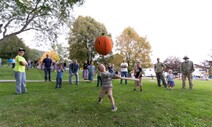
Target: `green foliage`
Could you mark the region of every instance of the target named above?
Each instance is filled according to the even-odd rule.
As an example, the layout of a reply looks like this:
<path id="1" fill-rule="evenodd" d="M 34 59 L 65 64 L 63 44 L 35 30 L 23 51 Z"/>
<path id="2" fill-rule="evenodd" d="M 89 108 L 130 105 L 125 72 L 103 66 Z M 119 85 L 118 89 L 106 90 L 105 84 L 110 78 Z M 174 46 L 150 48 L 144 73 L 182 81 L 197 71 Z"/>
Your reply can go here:
<path id="1" fill-rule="evenodd" d="M 24 57 L 27 58 L 28 58 L 27 54 L 29 50 L 29 49 L 24 43 L 22 40 L 23 39 L 21 39 L 16 36 L 12 36 L 8 38 L 7 38 L 4 40 L 0 41 L 1 45 L 0 46 L 0 58 L 6 59 L 15 58 L 15 57 L 17 54 L 18 50 L 20 47 L 25 49 L 26 51 Z"/>
<path id="2" fill-rule="evenodd" d="M 0 126 L 42 126 L 65 127 L 71 126 L 72 127 L 83 127 L 87 126 L 92 127 L 101 126 L 110 127 L 210 127 L 212 123 L 211 119 L 212 115 L 211 109 L 212 105 L 212 87 L 211 85 L 212 81 L 200 81 L 194 80 L 195 88 L 193 91 L 188 90 L 182 91 L 181 88 L 181 81 L 176 80 L 176 87 L 172 90 L 157 87 L 156 80 L 143 79 L 143 91 L 141 94 L 139 91 L 133 92 L 133 82 L 129 81 L 129 85 L 120 85 L 118 80 L 113 80 L 113 94 L 118 108 L 117 112 L 110 112 L 111 108 L 110 101 L 106 95 L 102 104 L 97 104 L 98 96 L 100 88 L 96 86 L 96 82 L 93 83 L 81 82 L 79 86 L 73 85 L 69 85 L 68 82 L 63 82 L 63 88 L 59 89 L 55 89 L 55 82 L 27 83 L 28 93 L 21 95 L 15 95 L 15 83 L 0 83 L 0 119 L 1 117 Z"/>
<path id="3" fill-rule="evenodd" d="M 42 51 L 41 51 L 34 49 L 29 49 L 27 53 L 28 54 L 24 54 L 27 55 L 30 60 L 39 60 L 44 52 Z"/>
<path id="4" fill-rule="evenodd" d="M 81 63 L 86 60 L 89 59 L 93 59 L 97 53 L 95 51 L 94 47 L 94 43 L 97 37 L 103 33 L 106 33 L 104 34 L 108 35 L 108 33 L 105 26 L 94 19 L 88 16 L 84 17 L 83 16 L 79 16 L 74 22 L 69 35 L 69 41 L 70 59 L 79 59 L 77 60 Z M 91 55 L 91 58 L 88 57 Z"/>
<path id="5" fill-rule="evenodd" d="M 75 4 L 79 4 L 79 5 L 83 4 L 84 0 L 30 0 L 1 0 L 0 3 L 0 23 L 3 23 L 3 27 L 2 33 L 1 33 L 3 37 L 0 41 L 8 37 L 19 34 L 25 31 L 31 30 L 35 30 L 38 32 L 36 36 L 39 36 L 38 40 L 49 39 L 54 42 L 57 39 L 58 29 L 66 23 L 68 22 L 69 23 L 71 12 L 72 9 Z"/>
<path id="6" fill-rule="evenodd" d="M 52 48 L 56 53 L 57 51 L 57 53 L 59 56 L 61 61 L 63 61 L 67 59 L 69 54 L 69 48 L 64 46 L 61 44 L 55 44 L 51 46 L 53 47 Z"/>
<path id="7" fill-rule="evenodd" d="M 129 66 L 129 70 L 131 71 L 137 59 L 141 60 L 142 62 L 142 67 L 148 68 L 146 67 L 151 67 L 152 64 L 151 63 L 150 55 L 151 51 L 151 46 L 150 44 L 145 37 L 140 37 L 133 28 L 129 27 L 127 27 L 122 33 L 119 37 L 117 37 L 116 43 L 118 48 L 117 49 L 120 53 L 126 60 L 127 61 Z"/>

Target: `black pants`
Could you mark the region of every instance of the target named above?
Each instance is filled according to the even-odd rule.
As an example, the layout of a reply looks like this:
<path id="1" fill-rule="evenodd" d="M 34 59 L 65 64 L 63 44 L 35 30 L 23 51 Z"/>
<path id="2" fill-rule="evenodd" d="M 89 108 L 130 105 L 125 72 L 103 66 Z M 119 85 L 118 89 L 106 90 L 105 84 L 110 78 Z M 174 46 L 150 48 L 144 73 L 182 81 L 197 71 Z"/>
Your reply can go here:
<path id="1" fill-rule="evenodd" d="M 44 68 L 45 76 L 45 81 L 47 81 L 47 77 L 50 82 L 51 80 L 51 68 L 50 67 L 46 67 Z"/>
<path id="2" fill-rule="evenodd" d="M 156 72 L 157 81 L 159 88 L 161 85 L 161 80 L 163 84 L 166 88 L 167 85 L 164 77 L 163 72 L 158 72 L 157 74 Z"/>

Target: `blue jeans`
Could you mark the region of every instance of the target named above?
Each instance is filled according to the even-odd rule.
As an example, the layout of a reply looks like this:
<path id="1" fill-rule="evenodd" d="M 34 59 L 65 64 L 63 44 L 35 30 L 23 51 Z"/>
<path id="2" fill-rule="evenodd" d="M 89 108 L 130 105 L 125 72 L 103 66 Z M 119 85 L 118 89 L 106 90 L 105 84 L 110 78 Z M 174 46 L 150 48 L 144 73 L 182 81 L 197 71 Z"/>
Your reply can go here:
<path id="1" fill-rule="evenodd" d="M 102 80 L 101 76 L 97 76 L 97 88 L 99 85 L 99 83 L 101 87 L 102 85 Z"/>
<path id="2" fill-rule="evenodd" d="M 128 77 L 128 72 L 121 72 L 121 77 Z M 122 78 L 120 81 L 120 84 L 122 84 Z M 127 84 L 127 80 L 125 80 L 125 84 Z"/>
<path id="3" fill-rule="evenodd" d="M 16 92 L 17 94 L 21 94 L 27 92 L 26 85 L 26 76 L 25 72 L 19 72 L 15 71 L 14 74 L 15 72 L 16 86 Z"/>
<path id="4" fill-rule="evenodd" d="M 45 67 L 44 69 L 45 77 L 45 81 L 47 81 L 47 77 L 49 81 L 51 81 L 51 68 L 49 67 Z M 49 76 L 47 76 L 47 75 L 48 75 Z"/>
<path id="5" fill-rule="evenodd" d="M 76 80 L 76 84 L 80 83 L 79 82 L 79 78 L 78 71 L 77 73 L 73 73 L 69 73 L 69 83 L 72 84 L 72 78 L 73 74 L 75 75 Z"/>
<path id="6" fill-rule="evenodd" d="M 56 80 L 56 86 L 54 87 L 59 88 L 57 87 L 62 88 L 62 78 L 61 77 L 57 77 Z"/>

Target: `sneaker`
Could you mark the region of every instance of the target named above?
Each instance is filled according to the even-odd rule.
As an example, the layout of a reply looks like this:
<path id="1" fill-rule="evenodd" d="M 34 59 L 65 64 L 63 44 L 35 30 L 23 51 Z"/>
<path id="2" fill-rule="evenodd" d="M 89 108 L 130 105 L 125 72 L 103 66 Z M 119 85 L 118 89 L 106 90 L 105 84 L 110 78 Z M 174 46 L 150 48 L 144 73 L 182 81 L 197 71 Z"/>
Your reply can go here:
<path id="1" fill-rule="evenodd" d="M 112 107 L 111 111 L 114 112 L 118 111 L 117 110 L 117 107 L 115 106 L 113 107 Z"/>
<path id="2" fill-rule="evenodd" d="M 103 99 L 99 99 L 98 102 L 100 105 L 103 101 Z"/>

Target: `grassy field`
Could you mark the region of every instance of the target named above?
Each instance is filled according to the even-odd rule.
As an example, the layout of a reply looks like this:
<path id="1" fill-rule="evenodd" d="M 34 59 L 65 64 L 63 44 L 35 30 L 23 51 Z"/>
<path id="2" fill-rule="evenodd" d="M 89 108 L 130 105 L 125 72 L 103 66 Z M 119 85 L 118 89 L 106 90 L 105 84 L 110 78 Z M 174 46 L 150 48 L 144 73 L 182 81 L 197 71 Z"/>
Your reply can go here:
<path id="1" fill-rule="evenodd" d="M 27 80 L 44 80 L 44 72 L 43 70 L 35 69 L 28 69 L 30 70 L 26 70 L 26 76 Z M 0 80 L 15 80 L 14 76 L 14 72 L 12 68 L 6 67 L 0 67 L 0 72 L 4 72 L 2 73 L 0 73 Z M 67 70 L 64 74 L 64 75 L 63 79 L 66 80 L 68 80 L 68 72 Z M 52 71 L 52 80 L 55 80 L 56 78 L 56 72 Z"/>
<path id="2" fill-rule="evenodd" d="M 105 96 L 104 100 L 102 104 L 97 104 L 98 95 L 100 88 L 96 86 L 96 82 L 90 83 L 81 81 L 79 86 L 73 85 L 69 85 L 68 82 L 63 82 L 63 88 L 59 89 L 55 89 L 55 82 L 27 83 L 28 93 L 21 95 L 15 95 L 15 83 L 0 83 L 0 126 L 3 127 L 68 127 L 143 127 L 212 127 L 212 81 L 208 81 L 194 80 L 194 90 L 181 90 L 181 81 L 175 79 L 176 87 L 172 90 L 168 90 L 162 87 L 157 87 L 155 80 L 145 79 L 143 81 L 143 91 L 141 94 L 139 91 L 133 92 L 133 82 L 130 80 L 128 85 L 120 85 L 118 80 L 113 80 L 114 87 L 113 89 L 115 101 L 118 108 L 117 112 L 111 112 L 111 106 L 108 98 Z M 43 71 L 41 72 L 37 70 L 28 70 L 27 75 L 28 79 L 40 79 L 39 77 L 43 78 Z M 7 79 L 5 75 L 9 76 L 13 72 L 1 73 L 0 79 Z"/>

